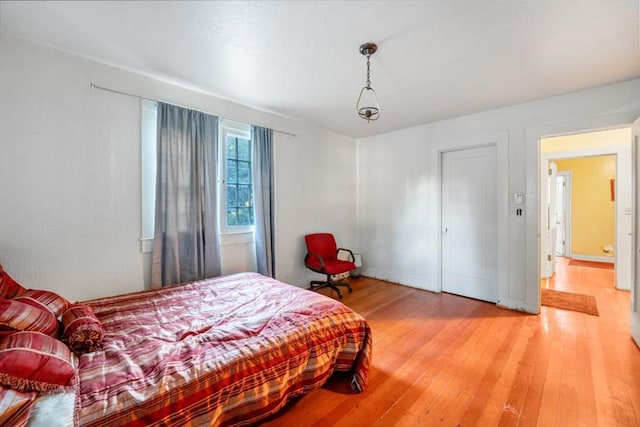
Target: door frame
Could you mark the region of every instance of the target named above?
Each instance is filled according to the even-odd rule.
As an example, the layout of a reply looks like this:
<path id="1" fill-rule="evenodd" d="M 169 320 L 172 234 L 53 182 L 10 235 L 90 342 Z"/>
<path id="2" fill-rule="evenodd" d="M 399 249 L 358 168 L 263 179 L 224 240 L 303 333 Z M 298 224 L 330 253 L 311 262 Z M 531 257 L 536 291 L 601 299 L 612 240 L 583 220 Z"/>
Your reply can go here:
<path id="1" fill-rule="evenodd" d="M 635 214 L 633 219 L 632 234 L 632 269 L 633 281 L 631 284 L 631 317 L 630 321 L 631 337 L 636 344 L 640 349 L 640 169 L 638 166 L 638 159 L 640 159 L 640 141 L 638 135 L 637 122 L 639 119 L 634 123 L 632 130 L 632 163 L 635 167 L 632 168 L 632 209 Z"/>
<path id="2" fill-rule="evenodd" d="M 549 250 L 551 247 L 551 242 L 547 240 L 549 231 L 549 221 L 550 223 L 549 212 L 543 207 L 548 203 L 553 204 L 555 214 L 556 205 L 555 196 L 555 188 L 558 183 L 554 181 L 557 176 L 557 165 L 555 165 L 554 159 L 541 160 L 540 185 L 540 222 L 541 226 L 540 263 L 540 277 L 543 279 L 550 279 L 555 272 L 555 241 L 553 251 Z M 553 186 L 553 198 L 548 194 L 549 180 L 552 175 L 554 179 Z M 551 259 L 544 260 L 545 254 L 551 256 Z M 547 224 L 543 229 L 542 224 L 547 221 Z M 555 174 L 551 173 L 553 168 L 555 168 Z"/>
<path id="3" fill-rule="evenodd" d="M 610 258 L 583 255 L 577 258 L 583 260 L 592 261 L 609 262 L 613 261 L 616 274 L 615 285 L 616 289 L 629 290 L 632 279 L 632 272 L 629 267 L 628 263 L 632 261 L 632 249 L 623 244 L 628 237 L 621 226 L 620 219 L 620 211 L 621 207 L 619 197 L 616 197 L 614 204 L 614 257 Z M 545 161 L 569 159 L 575 159 L 588 157 L 611 156 L 615 156 L 615 169 L 616 183 L 615 193 L 620 194 L 618 187 L 621 182 L 619 178 L 622 175 L 620 167 L 620 155 L 626 153 L 631 157 L 630 151 L 632 146 L 610 145 L 612 146 L 605 146 L 582 148 L 574 150 L 560 152 L 544 153 L 540 154 L 542 159 L 541 164 Z M 545 236 L 541 235 L 540 247 L 543 247 L 545 243 Z M 545 194 L 544 189 L 541 189 L 540 193 L 541 197 Z M 578 132 L 577 134 L 588 133 L 593 131 Z M 618 128 L 625 128 L 629 126 L 622 126 Z M 632 179 L 629 175 L 628 180 Z M 572 257 L 575 255 L 571 252 Z M 629 172 L 625 168 L 625 172 Z"/>
<path id="4" fill-rule="evenodd" d="M 429 147 L 431 158 L 433 162 L 430 166 L 436 168 L 437 184 L 437 191 L 436 198 L 438 204 L 432 208 L 437 209 L 436 215 L 438 219 L 436 233 L 437 237 L 433 249 L 438 258 L 432 281 L 437 284 L 436 292 L 442 292 L 442 236 L 441 231 L 443 226 L 442 211 L 442 153 L 446 152 L 492 145 L 496 145 L 497 181 L 496 195 L 498 227 L 497 234 L 498 259 L 497 272 L 498 292 L 497 305 L 519 310 L 524 310 L 524 298 L 516 299 L 510 296 L 508 286 L 508 222 L 509 204 L 508 181 L 509 174 L 508 165 L 508 143 L 509 137 L 507 131 L 488 135 L 465 139 L 435 143 Z"/>
<path id="5" fill-rule="evenodd" d="M 634 110 L 581 118 L 559 122 L 542 124 L 525 128 L 525 145 L 524 149 L 525 165 L 525 179 L 526 197 L 528 201 L 525 206 L 526 219 L 525 232 L 525 310 L 530 313 L 540 313 L 540 297 L 539 260 L 540 248 L 539 199 L 539 174 L 541 158 L 540 145 L 540 139 L 547 137 L 619 128 L 628 127 L 640 116 L 640 109 Z M 638 212 L 634 212 L 634 216 L 638 217 Z M 635 254 L 630 262 L 634 262 Z"/>

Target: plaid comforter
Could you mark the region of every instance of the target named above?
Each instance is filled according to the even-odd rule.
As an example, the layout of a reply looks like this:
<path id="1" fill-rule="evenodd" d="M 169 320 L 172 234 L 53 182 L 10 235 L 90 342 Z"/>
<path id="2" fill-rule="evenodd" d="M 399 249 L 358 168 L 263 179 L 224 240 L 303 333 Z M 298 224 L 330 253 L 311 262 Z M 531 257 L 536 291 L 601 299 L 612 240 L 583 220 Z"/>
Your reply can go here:
<path id="1" fill-rule="evenodd" d="M 319 388 L 334 371 L 353 371 L 352 387 L 359 392 L 366 386 L 371 356 L 371 332 L 365 320 L 338 301 L 253 273 L 244 273 L 156 290 L 100 299 L 87 302 L 103 324 L 105 332 L 103 349 L 79 357 L 80 389 L 76 414 L 81 426 L 220 425 L 244 425 L 253 423 L 277 411 L 292 397 Z"/>

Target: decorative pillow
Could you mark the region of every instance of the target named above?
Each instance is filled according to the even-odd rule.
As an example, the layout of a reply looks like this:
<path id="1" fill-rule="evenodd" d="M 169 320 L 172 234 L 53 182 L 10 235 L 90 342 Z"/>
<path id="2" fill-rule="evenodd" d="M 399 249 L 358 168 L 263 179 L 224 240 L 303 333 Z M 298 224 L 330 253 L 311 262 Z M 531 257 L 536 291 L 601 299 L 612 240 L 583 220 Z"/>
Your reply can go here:
<path id="1" fill-rule="evenodd" d="M 31 331 L 21 331 L 12 334 L 0 340 L 0 383 L 16 390 L 25 392 L 34 391 L 44 393 L 72 391 L 75 372 L 72 355 L 68 348 L 61 342 L 43 333 Z"/>
<path id="2" fill-rule="evenodd" d="M 0 426 L 26 426 L 30 413 L 33 402 L 37 396 L 37 392 L 21 392 L 4 387 L 0 387 Z"/>
<path id="3" fill-rule="evenodd" d="M 63 313 L 62 318 L 63 329 L 62 338 L 64 342 L 68 345 L 70 349 L 77 353 L 91 352 L 101 347 L 104 333 L 102 325 L 89 306 L 82 304 L 76 304 L 71 306 Z"/>
<path id="4" fill-rule="evenodd" d="M 23 293 L 27 290 L 19 284 L 9 276 L 7 272 L 3 268 L 0 263 L 0 298 L 12 298 Z"/>
<path id="5" fill-rule="evenodd" d="M 51 311 L 56 317 L 60 316 L 68 306 L 69 302 L 64 298 L 53 292 L 45 290 L 34 290 L 30 289 L 13 299 L 42 309 Z"/>
<path id="6" fill-rule="evenodd" d="M 0 332 L 4 331 L 5 333 L 0 333 L 0 335 L 7 335 L 6 331 L 38 331 L 56 337 L 59 335 L 60 326 L 58 320 L 49 310 L 36 307 L 17 300 L 4 299 L 0 299 Z"/>

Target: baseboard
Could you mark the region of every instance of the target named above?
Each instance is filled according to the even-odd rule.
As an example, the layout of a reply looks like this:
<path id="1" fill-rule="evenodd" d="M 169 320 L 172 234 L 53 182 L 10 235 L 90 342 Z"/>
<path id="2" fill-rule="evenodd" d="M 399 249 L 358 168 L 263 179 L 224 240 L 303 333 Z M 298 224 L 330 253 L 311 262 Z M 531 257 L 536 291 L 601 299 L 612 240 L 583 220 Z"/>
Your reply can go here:
<path id="1" fill-rule="evenodd" d="M 568 257 L 571 259 L 585 261 L 602 262 L 607 263 L 611 263 L 615 264 L 615 257 L 599 256 L 591 255 L 587 255 L 575 254 L 575 253 Z"/>
<path id="2" fill-rule="evenodd" d="M 429 281 L 422 277 L 407 275 L 400 275 L 385 271 L 368 268 L 363 268 L 362 275 L 368 277 L 401 285 L 438 293 L 440 290 L 428 285 Z"/>

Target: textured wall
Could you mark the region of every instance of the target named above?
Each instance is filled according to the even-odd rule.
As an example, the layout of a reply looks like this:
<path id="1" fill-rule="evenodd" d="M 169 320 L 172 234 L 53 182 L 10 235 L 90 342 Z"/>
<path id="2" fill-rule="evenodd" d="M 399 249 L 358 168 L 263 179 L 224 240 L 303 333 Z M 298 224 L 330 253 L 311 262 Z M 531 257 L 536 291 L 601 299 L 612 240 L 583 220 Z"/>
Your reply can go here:
<path id="1" fill-rule="evenodd" d="M 504 250 L 499 268 L 499 304 L 532 312 L 538 312 L 539 290 L 538 237 L 538 142 L 541 137 L 631 124 L 640 114 L 640 79 L 448 120 L 358 140 L 358 229 L 361 251 L 365 257 L 363 274 L 379 277 L 421 288 L 436 291 L 440 290 L 440 238 L 439 159 L 442 151 L 507 139 L 507 155 L 498 158 L 499 174 L 504 174 L 507 185 L 498 193 L 499 213 L 506 215 L 497 239 Z M 517 216 L 512 194 L 524 193 L 523 216 Z"/>
<path id="2" fill-rule="evenodd" d="M 357 242 L 355 222 L 355 140 L 310 125 L 252 109 L 52 49 L 3 35 L 0 39 L 0 244 L 0 261 L 14 278 L 27 287 L 53 290 L 72 300 L 80 300 L 143 289 L 146 255 L 141 254 L 140 99 L 90 89 L 91 82 L 101 85 L 210 112 L 233 120 L 294 132 L 297 137 L 275 134 L 276 166 L 276 255 L 278 278 L 300 286 L 316 275 L 303 267 L 303 235 L 312 230 L 334 231 L 343 244 L 352 246 Z M 229 246 L 227 271 L 251 264 L 251 260 L 238 259 L 249 255 L 242 244 Z"/>
<path id="3" fill-rule="evenodd" d="M 610 180 L 616 177 L 616 158 L 612 155 L 560 160 L 555 160 L 559 171 L 572 171 L 572 177 L 572 241 L 571 246 L 572 254 L 599 256 L 614 256 L 614 252 L 608 254 L 603 251 L 604 246 L 615 244 L 615 203 L 611 199 Z"/>

